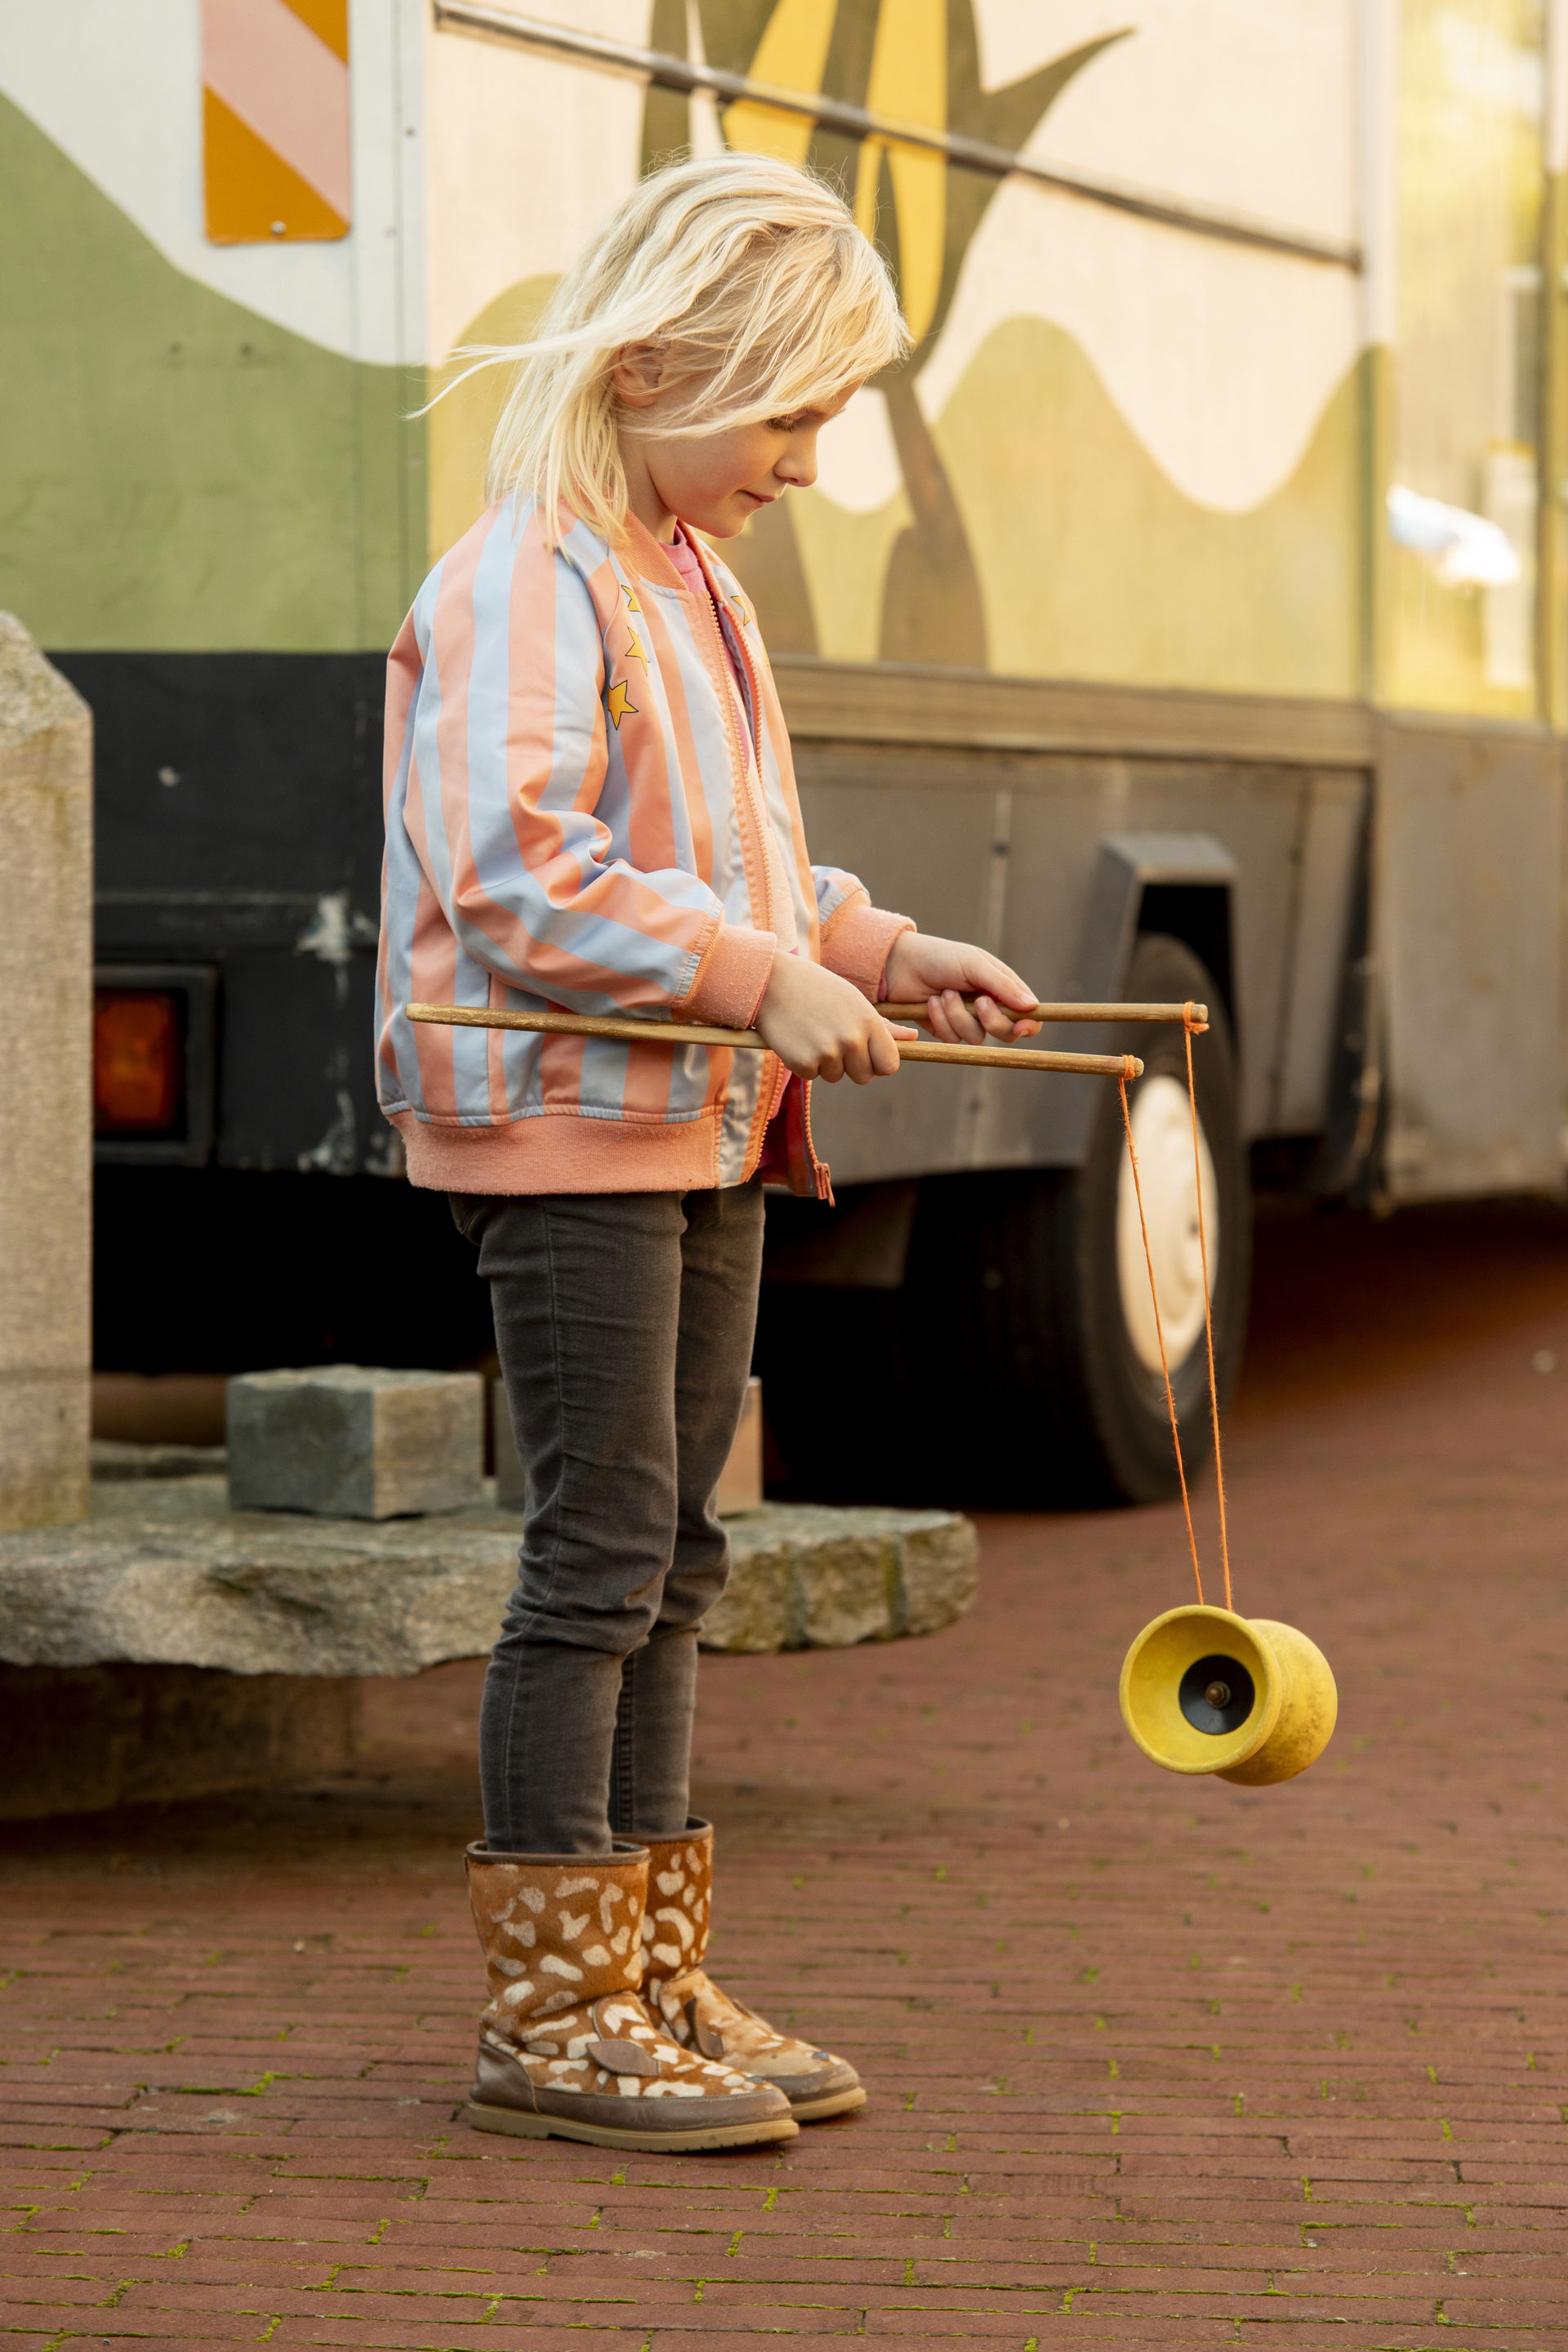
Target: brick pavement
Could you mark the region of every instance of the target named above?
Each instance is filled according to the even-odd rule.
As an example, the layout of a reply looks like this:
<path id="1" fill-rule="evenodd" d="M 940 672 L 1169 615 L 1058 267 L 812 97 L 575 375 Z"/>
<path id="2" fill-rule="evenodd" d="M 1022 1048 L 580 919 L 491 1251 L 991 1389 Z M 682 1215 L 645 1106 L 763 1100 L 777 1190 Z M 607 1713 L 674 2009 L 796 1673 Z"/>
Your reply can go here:
<path id="1" fill-rule="evenodd" d="M 1289 1220 L 1265 1228 L 1258 1338 L 1231 1447 L 1239 1605 L 1300 1621 L 1331 1653 L 1343 1696 L 1335 1746 L 1306 1780 L 1272 1792 L 1167 1779 L 1131 1749 L 1114 1709 L 1115 1666 L 1136 1626 L 1184 1591 L 1179 1522 L 1171 1511 L 988 1522 L 978 1614 L 923 1643 L 706 1666 L 700 1779 L 723 1832 L 718 1939 L 721 1971 L 747 1998 L 851 2051 L 874 2086 L 863 2115 L 808 2129 L 789 2151 L 666 2160 L 481 2138 L 457 2122 L 479 1986 L 458 1856 L 472 1823 L 472 1667 L 375 1692 L 375 1765 L 347 1785 L 5 1833 L 0 2143 L 14 2232 L 0 2239 L 0 2346 L 220 2345 L 718 2352 L 781 2335 L 798 2352 L 851 2336 L 941 2346 L 1180 2347 L 1255 2343 L 1289 2352 L 1568 2352 L 1562 1755 L 1568 1714 L 1563 1423 L 1568 1398 L 1568 1252 L 1557 1220 L 1519 1210 L 1395 1221 Z"/>

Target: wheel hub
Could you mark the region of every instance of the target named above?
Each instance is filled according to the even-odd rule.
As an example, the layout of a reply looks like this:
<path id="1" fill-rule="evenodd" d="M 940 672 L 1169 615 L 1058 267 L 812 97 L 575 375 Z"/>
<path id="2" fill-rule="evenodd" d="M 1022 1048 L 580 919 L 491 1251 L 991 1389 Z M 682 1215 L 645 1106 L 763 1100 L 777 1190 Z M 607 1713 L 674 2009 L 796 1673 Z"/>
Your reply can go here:
<path id="1" fill-rule="evenodd" d="M 1172 1076 L 1158 1073 L 1143 1080 L 1131 1102 L 1131 1121 L 1142 1181 L 1143 1206 L 1170 1369 L 1173 1374 L 1194 1346 L 1204 1328 L 1203 1251 L 1200 1237 L 1190 1108 L 1185 1087 Z M 1131 1170 L 1123 1156 L 1119 1181 L 1117 1244 L 1119 1286 L 1123 1318 L 1134 1352 L 1145 1369 L 1158 1375 L 1161 1358 Z M 1211 1297 L 1220 1264 L 1216 1174 L 1200 1118 L 1199 1144 L 1203 1195 L 1203 1239 L 1206 1241 Z"/>

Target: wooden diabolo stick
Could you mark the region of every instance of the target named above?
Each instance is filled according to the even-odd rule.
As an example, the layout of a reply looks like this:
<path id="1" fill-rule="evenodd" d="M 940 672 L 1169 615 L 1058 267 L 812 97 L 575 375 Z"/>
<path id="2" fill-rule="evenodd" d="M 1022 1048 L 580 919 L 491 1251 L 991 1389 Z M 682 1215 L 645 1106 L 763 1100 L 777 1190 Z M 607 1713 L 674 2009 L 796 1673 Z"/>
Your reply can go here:
<path id="1" fill-rule="evenodd" d="M 412 1021 L 453 1026 L 490 1028 L 668 1045 L 697 1045 L 710 1047 L 767 1051 L 766 1041 L 755 1031 L 645 1019 L 520 1012 L 492 1008 L 408 1003 L 404 1010 Z M 1132 1055 L 1060 1053 L 1003 1045 L 980 1047 L 898 1040 L 900 1060 L 1133 1078 L 1142 1074 L 1142 1063 Z"/>
<path id="2" fill-rule="evenodd" d="M 1196 1031 L 1207 1027 L 1209 1008 L 1202 1003 L 1055 1002 L 1036 1003 L 1014 1017 L 1045 1023 L 1184 1023 Z M 879 1002 L 875 1008 L 887 1020 L 906 1024 L 929 1023 L 928 1002 Z M 966 993 L 964 1003 L 972 1007 L 974 999 Z"/>

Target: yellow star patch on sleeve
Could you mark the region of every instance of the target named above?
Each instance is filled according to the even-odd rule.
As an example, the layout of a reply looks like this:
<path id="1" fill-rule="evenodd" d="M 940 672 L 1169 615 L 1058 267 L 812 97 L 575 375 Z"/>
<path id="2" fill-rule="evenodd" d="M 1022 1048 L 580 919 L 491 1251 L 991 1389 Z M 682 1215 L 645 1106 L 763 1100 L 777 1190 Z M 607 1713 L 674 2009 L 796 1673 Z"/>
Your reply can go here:
<path id="1" fill-rule="evenodd" d="M 637 714 L 638 707 L 630 702 L 628 687 L 625 680 L 617 680 L 612 685 L 607 700 L 608 713 L 618 733 L 624 716 Z"/>
<path id="2" fill-rule="evenodd" d="M 625 658 L 640 661 L 643 665 L 646 674 L 647 667 L 647 658 L 635 632 L 629 632 Z"/>
<path id="3" fill-rule="evenodd" d="M 629 613 L 640 613 L 642 609 L 634 591 L 629 584 L 622 583 L 622 591 L 626 599 L 627 609 Z"/>

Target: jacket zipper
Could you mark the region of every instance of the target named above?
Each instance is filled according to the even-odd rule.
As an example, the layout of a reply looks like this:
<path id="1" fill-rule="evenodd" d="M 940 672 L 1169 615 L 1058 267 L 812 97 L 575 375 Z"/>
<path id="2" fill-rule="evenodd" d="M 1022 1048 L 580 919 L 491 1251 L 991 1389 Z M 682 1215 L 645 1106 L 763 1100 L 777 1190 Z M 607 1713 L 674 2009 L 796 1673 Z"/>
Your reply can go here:
<path id="1" fill-rule="evenodd" d="M 834 1206 L 830 1169 L 816 1156 L 811 1126 L 811 1081 L 802 1080 L 801 1088 L 803 1120 L 803 1140 L 807 1169 L 817 1199 Z M 762 790 L 761 769 L 762 723 L 760 683 L 746 642 L 737 630 L 734 641 L 744 663 L 751 689 L 755 775 L 759 797 Z"/>
<path id="2" fill-rule="evenodd" d="M 764 804 L 761 804 L 761 692 L 748 649 L 737 633 L 736 645 L 746 670 L 751 707 L 752 761 L 738 758 L 740 790 L 752 830 L 760 866 L 763 908 L 763 929 L 776 929 L 767 841 L 770 829 Z M 733 709 L 732 671 L 717 596 L 703 563 L 708 624 L 711 631 L 720 665 L 719 681 L 732 751 L 739 751 L 740 733 Z M 753 790 L 753 773 L 759 789 Z"/>
<path id="3" fill-rule="evenodd" d="M 813 1181 L 816 1198 L 831 1206 L 836 1204 L 832 1188 L 830 1169 L 816 1154 L 812 1134 L 810 1109 L 811 1082 L 805 1079 L 802 1083 L 803 1136 L 807 1166 Z"/>
<path id="4" fill-rule="evenodd" d="M 762 870 L 764 908 L 768 919 L 763 928 L 773 929 L 770 867 L 765 847 L 770 831 L 761 778 L 762 718 L 760 682 L 749 649 L 738 630 L 733 640 L 746 669 L 750 696 L 752 759 L 750 766 L 741 761 L 742 792 L 755 831 Z M 830 1170 L 816 1155 L 811 1127 L 809 1081 L 801 1081 L 803 1141 L 807 1170 L 816 1199 L 835 1205 Z M 717 640 L 720 662 L 729 668 L 729 644 L 720 609 L 720 604 L 702 564 L 707 591 L 708 618 Z M 724 703 L 732 745 L 738 733 L 731 704 L 730 681 L 721 674 Z"/>

